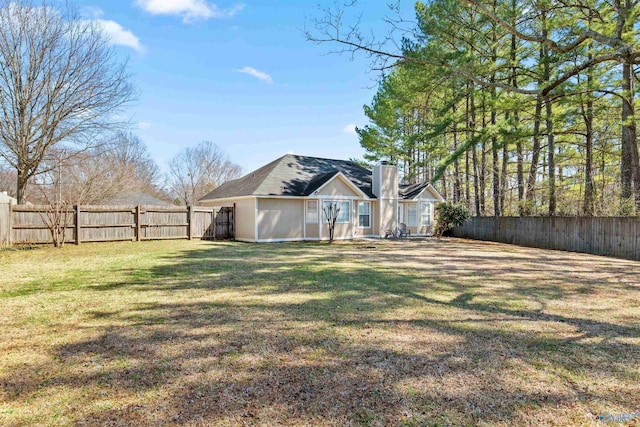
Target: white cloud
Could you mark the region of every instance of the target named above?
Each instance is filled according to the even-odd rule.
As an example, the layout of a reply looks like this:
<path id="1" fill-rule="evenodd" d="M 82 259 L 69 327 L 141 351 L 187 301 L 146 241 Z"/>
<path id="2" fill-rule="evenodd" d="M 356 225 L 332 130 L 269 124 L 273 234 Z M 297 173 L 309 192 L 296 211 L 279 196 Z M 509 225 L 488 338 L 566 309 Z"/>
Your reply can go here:
<path id="1" fill-rule="evenodd" d="M 147 129 L 151 127 L 151 123 L 147 121 L 139 121 L 137 125 L 139 129 L 143 130 Z"/>
<path id="2" fill-rule="evenodd" d="M 84 19 L 79 22 L 82 24 L 87 24 L 94 23 L 101 28 L 104 33 L 110 40 L 112 44 L 131 48 L 141 53 L 145 51 L 144 47 L 140 42 L 139 38 L 130 31 L 125 29 L 118 23 L 112 20 L 101 19 L 104 14 L 103 10 L 98 7 L 92 6 L 82 8 L 81 13 Z"/>
<path id="3" fill-rule="evenodd" d="M 252 76 L 269 84 L 273 84 L 274 83 L 272 77 L 268 74 L 251 67 L 244 67 L 241 69 L 235 70 L 240 73 L 244 73 Z"/>
<path id="4" fill-rule="evenodd" d="M 348 124 L 343 127 L 343 132 L 347 134 L 353 135 L 357 135 L 356 129 L 356 125 L 354 124 Z"/>
<path id="5" fill-rule="evenodd" d="M 140 42 L 139 38 L 130 31 L 125 29 L 118 23 L 111 20 L 99 19 L 95 19 L 95 22 L 99 25 L 110 40 L 112 44 L 119 45 L 131 48 L 142 54 L 145 50 L 144 46 Z"/>
<path id="6" fill-rule="evenodd" d="M 228 18 L 232 17 L 244 9 L 244 4 L 239 3 L 229 8 L 221 8 L 217 5 L 203 0 L 136 0 L 136 5 L 142 9 L 154 15 L 167 15 L 180 16 L 185 23 L 200 19 L 221 18 Z"/>

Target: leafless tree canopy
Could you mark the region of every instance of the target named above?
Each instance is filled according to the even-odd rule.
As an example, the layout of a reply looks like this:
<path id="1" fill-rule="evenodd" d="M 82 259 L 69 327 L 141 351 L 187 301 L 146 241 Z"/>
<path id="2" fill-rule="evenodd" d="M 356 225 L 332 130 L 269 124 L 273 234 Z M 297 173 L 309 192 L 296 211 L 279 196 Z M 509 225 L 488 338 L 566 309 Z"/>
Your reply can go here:
<path id="1" fill-rule="evenodd" d="M 15 195 L 15 186 L 16 180 L 15 171 L 7 165 L 3 163 L 0 158 L 0 192 L 5 191 L 11 196 L 14 197 Z"/>
<path id="2" fill-rule="evenodd" d="M 98 135 L 117 124 L 117 116 L 123 106 L 134 98 L 134 89 L 129 79 L 125 62 L 118 61 L 104 34 L 93 22 L 79 19 L 72 9 L 54 7 L 46 2 L 37 4 L 27 0 L 0 0 L 0 155 L 17 171 L 17 198 L 21 203 L 28 180 L 41 171 L 41 167 L 55 145 L 78 150 L 95 145 Z"/>
<path id="3" fill-rule="evenodd" d="M 231 162 L 227 153 L 215 144 L 205 140 L 197 146 L 192 148 L 186 148 L 173 158 L 169 164 L 169 184 L 171 193 L 184 204 L 191 205 L 195 203 L 202 197 L 226 181 L 240 176 L 241 170 L 240 166 Z"/>
<path id="4" fill-rule="evenodd" d="M 62 160 L 45 161 L 43 168 L 49 171 L 40 175 L 39 179 L 43 192 L 35 192 L 33 200 L 46 202 L 61 199 L 72 204 L 107 204 L 114 198 L 134 192 L 140 192 L 160 198 L 166 198 L 162 193 L 161 183 L 162 177 L 158 166 L 151 157 L 144 143 L 133 133 L 119 132 L 112 138 L 96 147 L 71 155 L 67 153 Z"/>

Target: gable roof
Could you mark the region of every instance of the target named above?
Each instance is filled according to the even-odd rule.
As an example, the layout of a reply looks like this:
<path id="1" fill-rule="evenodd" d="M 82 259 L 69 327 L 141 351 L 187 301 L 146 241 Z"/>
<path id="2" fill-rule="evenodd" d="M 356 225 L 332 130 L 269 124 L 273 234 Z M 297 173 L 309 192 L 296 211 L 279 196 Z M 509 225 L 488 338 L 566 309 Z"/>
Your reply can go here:
<path id="1" fill-rule="evenodd" d="M 375 198 L 372 192 L 371 183 L 371 171 L 351 161 L 328 159 L 287 154 L 260 168 L 238 179 L 226 182 L 202 198 L 201 201 L 254 195 L 259 196 L 308 196 L 339 174 L 341 173 L 368 197 Z"/>
<path id="2" fill-rule="evenodd" d="M 416 184 L 401 185 L 399 191 L 399 195 L 401 199 L 408 200 L 412 200 L 416 198 L 426 190 L 429 190 L 436 199 L 441 202 L 444 202 L 445 200 L 435 188 L 429 183 L 420 183 Z"/>

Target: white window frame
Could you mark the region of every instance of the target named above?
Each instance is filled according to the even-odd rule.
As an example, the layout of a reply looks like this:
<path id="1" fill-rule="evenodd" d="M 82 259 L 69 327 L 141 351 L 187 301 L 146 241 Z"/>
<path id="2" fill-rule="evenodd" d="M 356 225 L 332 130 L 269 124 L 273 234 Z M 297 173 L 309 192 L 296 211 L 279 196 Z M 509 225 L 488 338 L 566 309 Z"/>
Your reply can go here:
<path id="1" fill-rule="evenodd" d="M 404 203 L 398 203 L 398 223 L 404 223 Z"/>
<path id="2" fill-rule="evenodd" d="M 307 200 L 305 204 L 305 222 L 308 224 L 317 224 L 319 221 L 320 216 L 319 207 L 319 200 Z M 315 204 L 315 219 L 314 221 L 312 217 L 310 220 L 310 211 L 309 207 L 311 204 Z"/>
<path id="3" fill-rule="evenodd" d="M 358 213 L 358 228 L 371 228 L 371 202 L 365 201 L 361 201 L 357 203 Z M 368 225 L 366 226 L 361 226 L 360 223 L 360 216 L 364 216 L 368 217 Z M 361 211 L 361 205 L 366 205 L 367 207 L 367 213 L 362 215 Z"/>
<path id="4" fill-rule="evenodd" d="M 324 223 L 328 223 L 325 212 L 324 214 L 325 205 L 333 203 L 337 204 L 340 209 L 336 223 L 337 224 L 349 224 L 351 220 L 351 202 L 348 200 L 323 200 L 322 207 L 322 217 Z M 339 218 L 345 213 L 340 205 L 346 203 L 348 207 L 346 210 L 347 214 L 346 222 Z"/>
<path id="5" fill-rule="evenodd" d="M 406 225 L 409 226 L 416 227 L 418 224 L 418 203 L 409 203 L 407 206 L 407 218 Z M 412 219 L 412 210 L 414 211 L 413 216 L 413 222 Z"/>
<path id="6" fill-rule="evenodd" d="M 420 208 L 420 222 L 422 226 L 430 226 L 432 221 L 431 212 L 431 203 L 429 202 L 422 202 Z M 427 220 L 426 223 L 424 220 L 425 218 L 425 212 Z M 426 209 L 426 213 L 425 211 L 425 207 Z"/>

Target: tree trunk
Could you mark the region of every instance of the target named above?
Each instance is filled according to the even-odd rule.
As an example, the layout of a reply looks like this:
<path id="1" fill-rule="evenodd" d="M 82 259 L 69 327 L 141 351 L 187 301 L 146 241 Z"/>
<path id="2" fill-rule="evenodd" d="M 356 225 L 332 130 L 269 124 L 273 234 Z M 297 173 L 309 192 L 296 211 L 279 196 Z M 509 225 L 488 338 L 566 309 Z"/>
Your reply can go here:
<path id="1" fill-rule="evenodd" d="M 460 170 L 460 166 L 458 156 L 456 156 L 454 160 L 454 172 L 453 195 L 454 203 L 458 203 L 461 198 L 461 191 Z M 454 152 L 457 152 L 458 148 L 458 136 L 456 115 L 456 108 L 455 103 L 452 108 L 453 116 L 453 144 Z"/>
<path id="2" fill-rule="evenodd" d="M 524 161 L 523 154 L 523 146 L 522 141 L 518 133 L 519 113 L 519 107 L 517 106 L 513 110 L 516 135 L 517 174 L 518 200 L 518 213 L 521 217 L 524 213 L 524 205 L 523 207 L 525 185 L 524 184 L 524 170 L 523 165 Z M 518 88 L 518 84 L 517 55 L 517 39 L 515 35 L 512 35 L 511 40 L 510 54 L 511 66 L 511 76 L 513 88 Z M 512 25 L 515 27 L 517 24 L 517 0 L 512 0 L 511 6 L 513 15 Z"/>
<path id="3" fill-rule="evenodd" d="M 634 113 L 633 71 L 631 63 L 625 62 L 623 65 L 623 77 L 622 88 L 623 92 L 622 111 L 621 171 L 621 195 L 623 206 L 627 206 L 626 214 L 632 214 L 633 209 L 628 203 L 633 197 L 636 208 L 640 202 L 640 190 L 638 180 L 638 150 L 636 138 L 636 129 Z"/>
<path id="4" fill-rule="evenodd" d="M 539 94 L 536 98 L 535 114 L 534 121 L 532 154 L 531 163 L 527 180 L 526 199 L 525 205 L 524 207 L 526 215 L 532 215 L 534 212 L 537 175 L 538 164 L 540 155 L 540 130 L 542 110 L 542 98 Z"/>
<path id="5" fill-rule="evenodd" d="M 26 201 L 24 199 L 25 197 L 25 192 L 28 181 L 28 178 L 23 167 L 18 167 L 17 169 L 16 190 L 16 194 L 17 204 L 22 204 Z"/>
<path id="6" fill-rule="evenodd" d="M 554 216 L 556 213 L 556 195 L 555 172 L 555 143 L 553 130 L 552 107 L 552 103 L 550 98 L 548 95 L 545 100 L 546 118 L 546 125 L 548 148 L 548 187 L 549 203 L 548 212 L 549 216 Z"/>
<path id="7" fill-rule="evenodd" d="M 473 176 L 474 194 L 475 216 L 481 216 L 480 203 L 480 199 L 479 195 L 480 191 L 479 176 L 479 169 L 477 151 L 477 144 L 474 142 L 472 150 Z M 475 87 L 471 85 L 469 100 L 470 108 L 470 137 L 475 139 L 476 119 L 476 115 L 474 93 Z"/>

